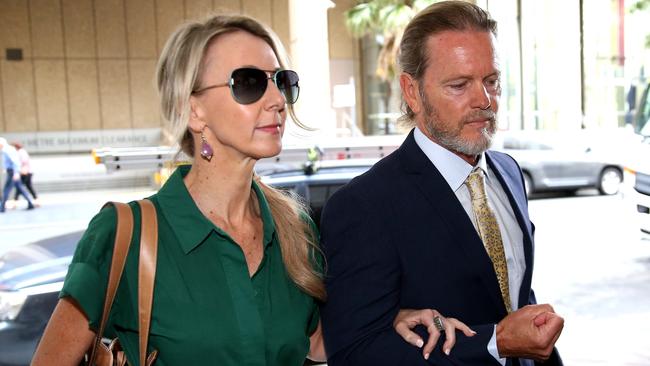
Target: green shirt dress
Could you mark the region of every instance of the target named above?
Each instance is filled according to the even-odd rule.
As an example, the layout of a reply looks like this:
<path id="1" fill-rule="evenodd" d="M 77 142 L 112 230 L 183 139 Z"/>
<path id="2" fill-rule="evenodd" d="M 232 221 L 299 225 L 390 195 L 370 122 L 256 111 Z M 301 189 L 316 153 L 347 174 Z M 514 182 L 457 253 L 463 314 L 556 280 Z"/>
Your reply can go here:
<path id="1" fill-rule="evenodd" d="M 264 257 L 256 273 L 251 278 L 242 249 L 227 234 L 202 215 L 184 185 L 183 178 L 190 170 L 191 166 L 182 166 L 176 170 L 159 192 L 149 198 L 156 205 L 159 230 L 158 254 L 149 344 L 149 350 L 160 350 L 155 366 L 188 365 L 216 365 L 223 366 L 302 365 L 309 349 L 309 336 L 316 328 L 319 316 L 317 301 L 300 290 L 289 277 L 284 266 L 274 222 L 265 197 L 256 183 L 252 181 L 252 188 L 258 198 L 263 225 Z M 77 301 L 89 319 L 90 327 L 97 330 L 102 311 L 112 254 L 116 222 L 115 208 L 104 209 L 92 219 L 74 254 L 60 297 L 70 296 Z M 125 268 L 111 313 L 105 336 L 119 338 L 132 366 L 138 364 L 137 274 L 140 230 L 140 213 L 138 205 L 133 203 L 135 229 Z"/>

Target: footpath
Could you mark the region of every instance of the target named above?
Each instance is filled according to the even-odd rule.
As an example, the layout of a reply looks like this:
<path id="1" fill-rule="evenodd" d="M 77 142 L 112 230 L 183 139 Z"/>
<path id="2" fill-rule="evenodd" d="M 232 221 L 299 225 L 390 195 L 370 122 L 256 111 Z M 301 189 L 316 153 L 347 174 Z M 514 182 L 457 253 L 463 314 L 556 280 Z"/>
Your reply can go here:
<path id="1" fill-rule="evenodd" d="M 148 196 L 155 191 L 150 182 L 154 172 L 144 170 L 107 173 L 103 165 L 96 165 L 89 153 L 78 155 L 38 155 L 32 157 L 33 177 L 34 187 L 38 195 L 39 207 L 33 210 L 26 210 L 27 204 L 22 196 L 13 209 L 9 208 L 5 213 L 0 214 L 0 253 L 12 247 L 53 236 L 84 229 L 92 217 L 107 200 L 127 201 Z"/>

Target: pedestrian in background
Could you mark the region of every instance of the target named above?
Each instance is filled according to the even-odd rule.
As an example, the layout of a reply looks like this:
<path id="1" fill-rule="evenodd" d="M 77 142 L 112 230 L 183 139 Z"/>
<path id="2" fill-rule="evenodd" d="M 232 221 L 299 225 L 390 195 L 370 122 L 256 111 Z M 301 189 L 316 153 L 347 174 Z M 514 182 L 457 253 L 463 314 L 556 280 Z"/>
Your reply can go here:
<path id="1" fill-rule="evenodd" d="M 0 137 L 0 150 L 2 150 L 3 162 L 4 168 L 6 171 L 6 180 L 3 191 L 2 201 L 0 207 L 0 213 L 5 212 L 5 204 L 11 192 L 12 188 L 14 188 L 28 200 L 28 205 L 27 209 L 30 210 L 35 207 L 20 179 L 20 169 L 21 165 L 19 156 L 16 150 L 12 145 L 8 144 L 6 139 Z"/>
<path id="2" fill-rule="evenodd" d="M 30 156 L 22 144 L 18 142 L 13 142 L 12 144 L 16 150 L 20 161 L 20 179 L 25 188 L 29 191 L 33 199 L 35 206 L 38 206 L 38 198 L 32 184 L 32 178 L 33 174 L 31 166 Z M 14 199 L 17 201 L 19 198 L 20 191 L 16 190 Z"/>

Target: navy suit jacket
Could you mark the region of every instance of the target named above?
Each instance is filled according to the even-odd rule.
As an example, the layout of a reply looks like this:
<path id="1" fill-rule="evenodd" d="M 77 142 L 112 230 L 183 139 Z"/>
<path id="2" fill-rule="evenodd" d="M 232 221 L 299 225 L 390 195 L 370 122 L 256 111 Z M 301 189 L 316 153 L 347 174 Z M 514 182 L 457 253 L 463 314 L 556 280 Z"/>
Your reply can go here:
<path id="1" fill-rule="evenodd" d="M 354 179 L 330 198 L 322 213 L 321 242 L 327 260 L 326 285 L 329 300 L 321 307 L 323 330 L 329 365 L 379 366 L 412 365 L 500 365 L 487 351 L 487 345 L 493 334 L 494 326 L 507 315 L 491 261 L 470 219 L 455 195 L 440 173 L 417 145 L 412 130 L 400 148 L 376 164 L 366 173 Z M 428 361 L 423 359 L 421 350 L 405 342 L 394 330 L 392 322 L 401 308 L 421 309 L 434 308 L 445 316 L 457 318 L 479 333 L 473 337 L 466 337 L 457 331 L 457 342 L 449 357 L 442 353 L 440 340 Z M 533 239 L 534 227 L 529 218 L 521 170 L 515 161 L 506 154 L 487 151 L 487 162 L 504 188 L 523 234 L 526 269 L 520 289 L 519 307 L 535 303 L 531 282 L 533 267 Z M 534 365 L 530 360 L 508 359 L 508 365 Z M 556 351 L 548 365 L 562 365 Z M 417 330 L 426 340 L 426 330 Z"/>

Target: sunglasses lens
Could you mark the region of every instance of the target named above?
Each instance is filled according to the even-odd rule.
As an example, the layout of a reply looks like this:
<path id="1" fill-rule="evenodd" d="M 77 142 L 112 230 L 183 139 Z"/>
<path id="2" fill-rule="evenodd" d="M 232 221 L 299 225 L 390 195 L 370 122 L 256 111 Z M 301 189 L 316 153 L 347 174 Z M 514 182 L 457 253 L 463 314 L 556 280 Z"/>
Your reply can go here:
<path id="1" fill-rule="evenodd" d="M 287 104 L 293 104 L 297 101 L 299 94 L 299 79 L 298 75 L 295 71 L 289 70 L 282 70 L 277 72 L 275 79 L 276 84 L 278 88 L 282 93 L 285 97 Z"/>
<path id="2" fill-rule="evenodd" d="M 248 104 L 253 103 L 260 99 L 264 94 L 268 82 L 266 73 L 262 70 L 250 68 L 243 68 L 233 71 L 232 76 L 232 82 L 231 87 L 232 93 L 236 101 L 241 104 Z"/>
<path id="3" fill-rule="evenodd" d="M 267 73 L 262 70 L 251 68 L 242 68 L 233 71 L 231 89 L 235 100 L 241 104 L 250 104 L 259 100 L 265 93 L 268 83 Z M 293 104 L 297 101 L 299 93 L 299 78 L 297 72 L 290 70 L 281 70 L 276 73 L 274 78 L 276 85 L 284 96 L 287 103 Z"/>

